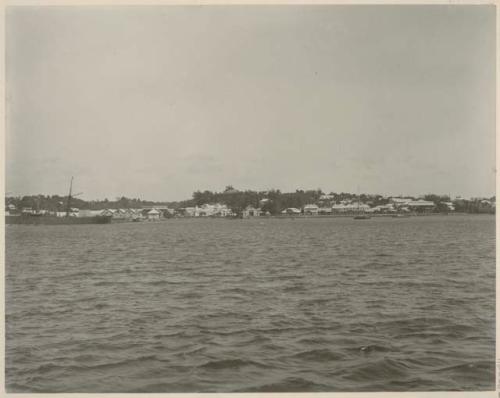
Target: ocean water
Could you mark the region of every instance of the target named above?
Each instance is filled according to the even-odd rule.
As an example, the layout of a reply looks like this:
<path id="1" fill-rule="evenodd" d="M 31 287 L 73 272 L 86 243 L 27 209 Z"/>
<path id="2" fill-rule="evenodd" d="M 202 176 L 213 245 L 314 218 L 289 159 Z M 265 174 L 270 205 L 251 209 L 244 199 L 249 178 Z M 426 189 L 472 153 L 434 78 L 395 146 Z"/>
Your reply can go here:
<path id="1" fill-rule="evenodd" d="M 6 386 L 8 392 L 104 392 L 375 391 L 494 390 L 495 334 L 495 221 L 493 216 L 431 216 L 402 219 L 374 218 L 367 220 L 336 218 L 230 220 L 212 219 L 179 219 L 158 223 L 64 226 L 6 226 Z"/>

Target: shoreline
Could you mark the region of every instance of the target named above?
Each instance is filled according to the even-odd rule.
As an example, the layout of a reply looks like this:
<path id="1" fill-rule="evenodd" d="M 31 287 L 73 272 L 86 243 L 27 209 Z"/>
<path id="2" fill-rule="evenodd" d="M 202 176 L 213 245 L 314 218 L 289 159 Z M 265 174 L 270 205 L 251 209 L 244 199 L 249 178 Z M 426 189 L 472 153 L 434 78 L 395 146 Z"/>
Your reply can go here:
<path id="1" fill-rule="evenodd" d="M 353 218 L 360 214 L 347 214 L 325 215 L 305 215 L 301 214 L 299 215 L 283 215 L 255 216 L 243 218 L 241 217 L 219 217 L 215 216 L 183 217 L 174 217 L 156 220 L 146 220 L 138 221 L 118 219 L 119 220 L 112 220 L 111 224 L 116 223 L 150 223 L 167 222 L 173 220 L 190 220 L 195 219 L 218 220 L 227 220 L 231 221 L 240 220 L 254 220 L 277 219 L 319 219 L 342 218 Z M 445 217 L 452 216 L 496 216 L 496 214 L 484 213 L 437 213 L 413 214 L 405 215 L 405 217 L 393 217 L 394 215 L 401 216 L 403 213 L 398 213 L 394 214 L 370 214 L 369 218 L 390 218 L 403 219 L 416 217 L 418 218 L 422 217 L 437 216 Z"/>
<path id="2" fill-rule="evenodd" d="M 486 213 L 433 213 L 411 214 L 404 214 L 400 213 L 392 214 L 361 214 L 309 215 L 283 215 L 255 216 L 243 218 L 241 217 L 224 217 L 210 216 L 188 217 L 174 217 L 155 220 L 146 220 L 136 221 L 129 219 L 112 219 L 109 224 L 152 224 L 163 223 L 175 220 L 214 220 L 237 221 L 237 220 L 254 221 L 258 220 L 260 221 L 273 219 L 280 220 L 313 219 L 340 219 L 353 218 L 358 215 L 369 215 L 370 218 L 397 219 L 418 218 L 436 216 L 440 217 L 475 216 L 491 216 L 496 217 L 496 214 Z M 38 226 L 41 225 L 55 225 L 59 226 L 58 224 L 14 223 L 9 223 L 5 222 L 5 226 L 20 225 Z M 64 224 L 67 225 L 89 225 L 82 223 L 76 223 L 74 224 Z"/>

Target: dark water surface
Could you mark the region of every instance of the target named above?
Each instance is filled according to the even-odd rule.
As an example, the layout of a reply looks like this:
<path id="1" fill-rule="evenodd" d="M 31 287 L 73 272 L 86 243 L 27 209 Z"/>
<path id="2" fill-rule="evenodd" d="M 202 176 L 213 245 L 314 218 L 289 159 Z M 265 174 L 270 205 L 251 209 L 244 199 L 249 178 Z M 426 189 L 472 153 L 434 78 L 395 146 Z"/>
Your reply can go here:
<path id="1" fill-rule="evenodd" d="M 8 226 L 6 230 L 6 384 L 9 392 L 185 392 L 286 391 L 467 390 L 494 390 L 495 323 L 495 219 L 490 216 L 432 216 L 403 219 L 379 218 L 357 221 L 350 218 L 237 220 L 183 219 L 157 223 L 63 226 Z"/>

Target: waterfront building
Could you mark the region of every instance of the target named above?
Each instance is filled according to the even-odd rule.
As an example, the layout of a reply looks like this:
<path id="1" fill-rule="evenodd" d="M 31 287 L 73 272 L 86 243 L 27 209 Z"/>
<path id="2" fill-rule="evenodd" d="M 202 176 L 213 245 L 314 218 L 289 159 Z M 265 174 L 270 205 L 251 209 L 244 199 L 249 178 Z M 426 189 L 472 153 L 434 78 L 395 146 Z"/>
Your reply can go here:
<path id="1" fill-rule="evenodd" d="M 317 205 L 313 204 L 308 204 L 304 206 L 303 210 L 304 214 L 311 215 L 318 215 L 319 209 L 319 208 Z"/>
<path id="2" fill-rule="evenodd" d="M 343 203 L 340 203 L 332 205 L 332 212 L 335 213 L 343 213 L 347 211 L 349 205 Z"/>
<path id="3" fill-rule="evenodd" d="M 281 212 L 282 214 L 295 215 L 300 215 L 301 213 L 301 211 L 299 209 L 295 208 L 287 208 Z"/>
<path id="4" fill-rule="evenodd" d="M 369 208 L 369 212 L 383 213 L 391 213 L 396 212 L 396 209 L 394 204 L 392 203 L 388 203 L 390 204 L 380 205 L 376 206 L 370 209 Z"/>
<path id="5" fill-rule="evenodd" d="M 444 203 L 447 207 L 449 211 L 455 211 L 455 207 L 453 203 L 451 202 L 444 202 Z"/>
<path id="6" fill-rule="evenodd" d="M 336 204 L 332 205 L 332 212 L 335 213 L 346 213 L 353 212 L 357 210 L 357 206 L 352 203 L 350 203 L 347 201 L 343 201 L 339 204 Z"/>
<path id="7" fill-rule="evenodd" d="M 203 204 L 202 206 L 190 207 L 184 209 L 184 213 L 186 216 L 197 217 L 225 217 L 233 215 L 232 210 L 228 206 L 224 204 L 217 203 L 215 204 Z"/>
<path id="8" fill-rule="evenodd" d="M 214 214 L 221 217 L 225 217 L 232 216 L 233 214 L 232 210 L 226 205 L 217 204 L 216 213 Z"/>
<path id="9" fill-rule="evenodd" d="M 114 213 L 112 209 L 105 209 L 101 211 L 99 215 L 104 216 L 110 217 L 110 216 L 112 217 Z"/>
<path id="10" fill-rule="evenodd" d="M 114 209 L 112 217 L 115 219 L 125 219 L 127 214 L 125 210 L 123 209 Z"/>
<path id="11" fill-rule="evenodd" d="M 203 217 L 212 216 L 214 212 L 214 209 L 212 205 L 206 204 L 204 204 L 200 207 L 196 206 L 195 211 L 195 216 L 198 217 Z"/>
<path id="12" fill-rule="evenodd" d="M 431 201 L 428 201 L 421 199 L 418 200 L 409 202 L 407 206 L 410 210 L 420 212 L 429 212 L 435 209 L 435 203 Z"/>
<path id="13" fill-rule="evenodd" d="M 243 212 L 243 218 L 255 217 L 260 216 L 262 212 L 260 208 L 254 208 L 253 206 L 249 205 Z"/>
<path id="14" fill-rule="evenodd" d="M 12 204 L 10 204 L 6 206 L 5 211 L 5 215 L 11 215 L 16 213 L 16 206 Z"/>
<path id="15" fill-rule="evenodd" d="M 392 197 L 390 198 L 389 199 L 390 203 L 392 203 L 395 205 L 399 206 L 406 205 L 414 200 L 411 198 Z"/>
<path id="16" fill-rule="evenodd" d="M 350 203 L 346 201 L 342 201 L 345 203 L 336 204 L 332 205 L 331 209 L 333 213 L 340 214 L 345 213 L 368 212 L 373 211 L 368 204 L 362 203 Z"/>
<path id="17" fill-rule="evenodd" d="M 196 208 L 194 207 L 187 207 L 183 209 L 183 211 L 184 215 L 189 217 L 193 217 L 195 216 Z"/>
<path id="18" fill-rule="evenodd" d="M 156 209 L 152 209 L 147 212 L 147 219 L 153 221 L 159 220 L 160 218 L 160 212 Z"/>

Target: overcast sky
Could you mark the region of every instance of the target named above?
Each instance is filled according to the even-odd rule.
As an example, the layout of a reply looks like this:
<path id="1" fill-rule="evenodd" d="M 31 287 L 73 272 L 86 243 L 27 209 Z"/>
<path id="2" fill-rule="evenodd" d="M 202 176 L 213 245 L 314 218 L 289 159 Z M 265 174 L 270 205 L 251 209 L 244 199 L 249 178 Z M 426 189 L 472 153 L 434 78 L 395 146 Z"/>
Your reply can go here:
<path id="1" fill-rule="evenodd" d="M 494 6 L 238 6 L 88 7 L 10 7 L 7 11 L 7 135 L 6 190 L 14 195 L 66 193 L 71 175 L 75 176 L 75 190 L 84 192 L 83 199 L 114 198 L 121 195 L 157 200 L 188 199 L 195 189 L 223 190 L 228 183 L 239 189 L 312 189 L 389 194 L 413 194 L 434 193 L 469 196 L 492 196 L 495 190 L 495 11 Z"/>

